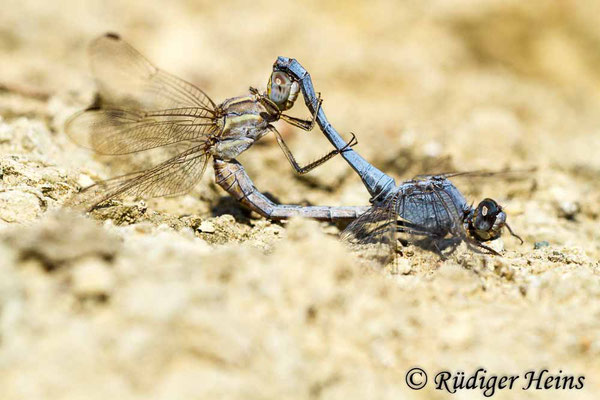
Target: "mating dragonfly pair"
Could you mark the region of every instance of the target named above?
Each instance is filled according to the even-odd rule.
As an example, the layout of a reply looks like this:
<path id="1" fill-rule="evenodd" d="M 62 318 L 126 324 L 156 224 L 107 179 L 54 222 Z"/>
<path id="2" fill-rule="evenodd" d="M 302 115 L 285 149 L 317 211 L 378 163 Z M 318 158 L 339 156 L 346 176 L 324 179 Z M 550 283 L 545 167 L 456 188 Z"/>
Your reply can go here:
<path id="1" fill-rule="evenodd" d="M 354 220 L 343 233 L 346 239 L 357 246 L 377 249 L 375 257 L 386 263 L 395 253 L 397 233 L 403 234 L 414 243 L 429 241 L 439 253 L 448 248 L 452 251 L 461 241 L 472 247 L 498 254 L 482 242 L 498 238 L 504 225 L 515 236 L 506 223 L 506 214 L 494 200 L 486 199 L 475 208 L 471 207 L 453 184 L 444 176 L 430 176 L 396 185 L 393 179 L 370 164 L 351 148 L 357 143 L 354 136 L 347 144 L 326 119 L 320 97 L 316 95 L 309 75 L 296 60 L 280 57 L 275 64 L 265 93 L 251 87 L 249 95 L 229 99 L 217 105 L 200 89 L 157 68 L 116 34 L 105 34 L 90 45 L 92 69 L 99 90 L 92 106 L 76 114 L 67 121 L 65 130 L 74 141 L 101 154 L 122 155 L 163 147 L 186 146 L 186 150 L 152 168 L 103 181 L 84 189 L 69 201 L 69 205 L 90 210 L 116 198 L 129 197 L 146 198 L 181 194 L 191 189 L 202 176 L 210 159 L 213 163 L 216 183 L 242 204 L 268 218 L 279 219 L 302 216 L 323 220 Z M 361 178 L 372 197 L 372 207 L 299 206 L 275 204 L 256 188 L 242 166 L 234 159 L 269 132 L 273 133 L 284 154 L 296 172 L 305 174 L 340 153 Z M 272 122 L 281 120 L 307 131 L 312 130 L 316 122 L 335 149 L 306 166 L 300 166 Z M 304 120 L 285 114 L 294 104 L 301 92 L 312 115 L 311 119 Z"/>

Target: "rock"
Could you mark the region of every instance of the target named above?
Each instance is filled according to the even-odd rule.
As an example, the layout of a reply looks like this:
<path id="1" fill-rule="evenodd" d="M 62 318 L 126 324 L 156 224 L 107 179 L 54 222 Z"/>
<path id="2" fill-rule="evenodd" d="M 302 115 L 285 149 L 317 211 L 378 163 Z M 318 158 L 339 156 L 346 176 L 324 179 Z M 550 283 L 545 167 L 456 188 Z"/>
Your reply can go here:
<path id="1" fill-rule="evenodd" d="M 207 221 L 203 221 L 197 229 L 198 229 L 198 231 L 205 233 L 213 233 L 217 230 L 216 229 L 213 223 Z"/>
<path id="2" fill-rule="evenodd" d="M 87 175 L 85 174 L 80 174 L 77 180 L 77 184 L 82 188 L 84 188 L 92 185 L 95 183 L 93 179 Z"/>
<path id="3" fill-rule="evenodd" d="M 14 189 L 0 192 L 0 221 L 9 223 L 31 221 L 37 218 L 41 214 L 42 210 L 39 198 L 34 194 Z"/>
<path id="4" fill-rule="evenodd" d="M 570 201 L 563 201 L 558 203 L 558 208 L 559 216 L 566 219 L 570 220 L 574 220 L 577 215 L 581 211 L 581 207 L 578 202 Z"/>
<path id="5" fill-rule="evenodd" d="M 500 238 L 487 242 L 485 242 L 485 245 L 491 248 L 499 253 L 503 252 L 505 248 L 503 239 L 501 236 Z"/>

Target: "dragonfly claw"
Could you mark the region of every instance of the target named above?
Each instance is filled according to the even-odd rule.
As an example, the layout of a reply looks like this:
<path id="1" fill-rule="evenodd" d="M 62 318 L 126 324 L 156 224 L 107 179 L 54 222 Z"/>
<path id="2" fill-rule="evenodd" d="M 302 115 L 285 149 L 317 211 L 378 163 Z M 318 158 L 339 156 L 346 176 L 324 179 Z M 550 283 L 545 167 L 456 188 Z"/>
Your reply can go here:
<path id="1" fill-rule="evenodd" d="M 341 148 L 339 152 L 341 153 L 358 144 L 358 141 L 354 133 L 351 132 L 352 138 L 346 145 Z"/>

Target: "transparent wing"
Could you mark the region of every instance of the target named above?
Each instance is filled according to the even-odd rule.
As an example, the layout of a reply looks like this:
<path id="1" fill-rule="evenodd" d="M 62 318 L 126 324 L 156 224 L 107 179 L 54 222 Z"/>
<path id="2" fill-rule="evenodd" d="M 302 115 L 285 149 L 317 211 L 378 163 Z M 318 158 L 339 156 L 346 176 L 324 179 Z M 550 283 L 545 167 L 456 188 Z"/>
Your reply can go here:
<path id="1" fill-rule="evenodd" d="M 211 116 L 202 115 L 204 110 L 196 108 L 149 111 L 130 110 L 110 108 L 111 109 L 90 109 L 77 113 L 68 120 L 65 126 L 65 131 L 70 138 L 78 144 L 105 155 L 117 155 L 128 154 L 187 141 L 198 141 L 217 133 L 219 129 Z"/>
<path id="2" fill-rule="evenodd" d="M 535 172 L 537 168 L 533 167 L 526 169 L 507 169 L 494 171 L 482 170 L 452 172 L 447 172 L 432 174 L 425 174 L 417 175 L 412 179 L 419 180 L 423 180 L 435 177 L 448 179 L 449 178 L 461 177 L 478 178 L 497 177 L 509 179 L 514 178 L 524 178 L 528 177 L 530 173 Z"/>
<path id="3" fill-rule="evenodd" d="M 464 232 L 463 221 L 463 210 L 459 209 L 456 204 L 452 199 L 452 196 L 443 188 L 439 188 L 435 187 L 432 191 L 436 199 L 435 204 L 436 211 L 435 212 L 438 217 L 438 221 L 442 222 L 442 217 L 447 221 L 448 229 L 450 235 L 462 237 Z"/>
<path id="4" fill-rule="evenodd" d="M 450 247 L 450 252 L 454 250 L 459 243 L 466 238 L 462 221 L 462 212 L 444 187 L 436 185 L 425 187 L 413 187 L 406 191 L 397 204 L 397 230 L 401 239 L 406 241 L 435 251 L 441 254 Z"/>
<path id="5" fill-rule="evenodd" d="M 390 195 L 387 199 L 380 203 L 374 205 L 350 224 L 342 233 L 342 240 L 349 244 L 352 249 L 356 251 L 363 257 L 376 262 L 379 266 L 384 266 L 394 260 L 396 247 L 396 240 L 395 236 L 396 226 L 396 219 L 395 206 L 398 195 Z"/>
<path id="6" fill-rule="evenodd" d="M 93 71 L 102 101 L 109 105 L 117 106 L 117 108 L 129 108 L 145 110 L 156 110 L 193 107 L 202 109 L 208 113 L 213 113 L 216 107 L 212 100 L 200 89 L 189 83 L 165 72 L 157 68 L 131 46 L 117 35 L 109 33 L 98 38 L 91 43 L 89 51 Z"/>
<path id="7" fill-rule="evenodd" d="M 131 46 L 114 34 L 107 34 L 93 41 L 90 47 L 90 53 L 92 68 L 98 87 L 98 94 L 95 104 L 87 110 L 76 114 L 67 121 L 65 130 L 72 140 L 101 154 L 114 155 L 127 154 L 182 142 L 200 140 L 217 132 L 215 105 L 205 93 L 194 86 L 155 67 Z"/>
<path id="8" fill-rule="evenodd" d="M 86 188 L 71 199 L 66 205 L 76 208 L 91 210 L 107 200 L 127 197 L 138 198 L 142 197 L 149 198 L 181 194 L 190 190 L 202 176 L 206 168 L 209 156 L 206 146 L 202 145 L 192 148 L 152 168 L 142 171 L 124 175 L 101 182 Z"/>

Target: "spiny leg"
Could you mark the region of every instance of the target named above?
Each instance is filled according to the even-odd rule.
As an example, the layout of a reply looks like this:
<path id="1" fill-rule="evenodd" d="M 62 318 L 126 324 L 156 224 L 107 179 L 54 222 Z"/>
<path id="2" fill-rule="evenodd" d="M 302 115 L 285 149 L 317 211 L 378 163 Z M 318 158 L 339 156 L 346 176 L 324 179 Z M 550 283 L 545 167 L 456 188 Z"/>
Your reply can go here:
<path id="1" fill-rule="evenodd" d="M 282 71 L 290 76 L 299 83 L 304 101 L 309 111 L 313 112 L 317 122 L 325 136 L 336 149 L 340 149 L 346 144 L 344 140 L 328 120 L 322 107 L 317 113 L 315 109 L 316 104 L 315 100 L 317 96 L 309 73 L 297 60 L 284 57 L 279 57 L 276 61 L 273 67 L 273 71 Z M 352 168 L 360 177 L 371 196 L 375 197 L 383 193 L 387 196 L 396 186 L 394 179 L 368 162 L 361 156 L 357 153 L 349 150 L 343 153 L 343 157 Z"/>
<path id="2" fill-rule="evenodd" d="M 298 118 L 284 114 L 280 114 L 280 119 L 290 124 L 306 131 L 310 131 L 313 129 L 316 122 L 318 113 L 321 107 L 323 100 L 321 97 L 320 91 L 317 96 L 318 96 L 317 101 L 317 105 L 313 114 L 311 120 L 307 120 Z"/>
<path id="3" fill-rule="evenodd" d="M 269 125 L 269 129 L 275 134 L 278 143 L 280 147 L 284 153 L 286 157 L 294 169 L 298 174 L 304 174 L 319 166 L 327 161 L 336 155 L 357 144 L 358 142 L 354 134 L 352 134 L 352 139 L 340 150 L 333 150 L 328 153 L 324 156 L 310 163 L 303 167 L 298 164 L 295 158 L 288 147 L 280 134 L 275 127 Z"/>
<path id="4" fill-rule="evenodd" d="M 470 240 L 466 240 L 467 246 L 471 249 L 479 253 L 483 253 L 478 249 L 483 249 L 487 251 L 490 254 L 498 256 L 501 256 L 501 254 L 495 250 L 488 246 L 476 241 Z"/>

